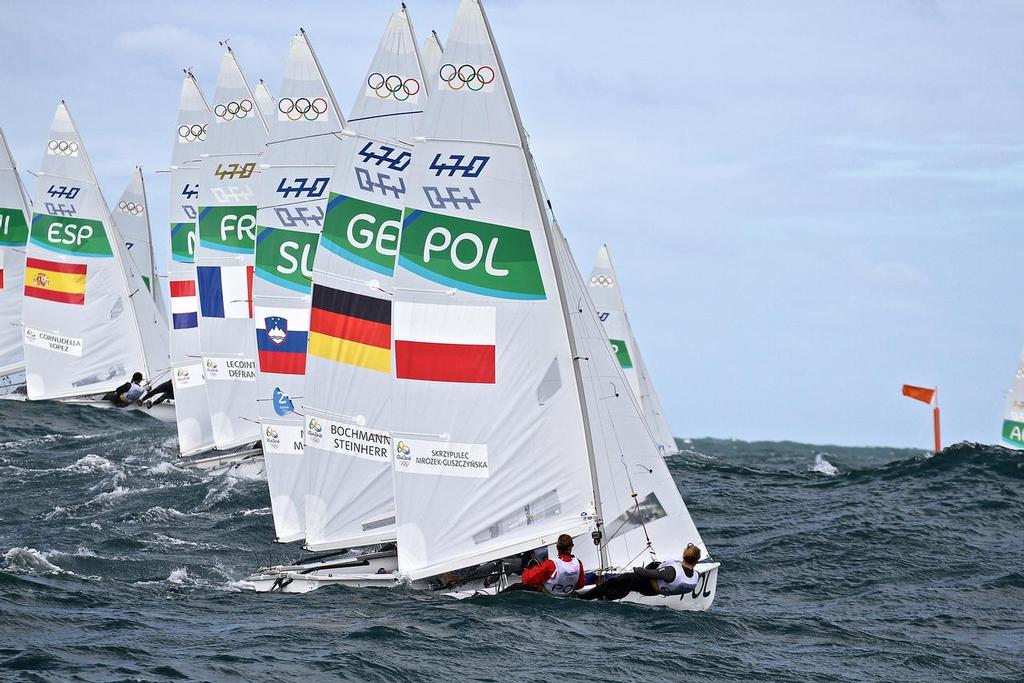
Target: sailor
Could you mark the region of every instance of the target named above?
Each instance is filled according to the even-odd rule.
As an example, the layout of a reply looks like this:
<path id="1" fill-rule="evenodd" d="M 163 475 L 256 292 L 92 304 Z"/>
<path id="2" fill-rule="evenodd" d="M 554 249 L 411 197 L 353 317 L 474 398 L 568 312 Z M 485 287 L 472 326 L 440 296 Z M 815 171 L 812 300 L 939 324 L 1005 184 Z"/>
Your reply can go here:
<path id="1" fill-rule="evenodd" d="M 650 563 L 647 567 L 635 567 L 632 573 L 621 574 L 607 580 L 587 593 L 578 595 L 582 599 L 620 600 L 633 591 L 646 596 L 666 595 L 664 596 L 681 595 L 692 591 L 697 587 L 700 577 L 694 568 L 700 558 L 701 550 L 690 543 L 683 552 L 682 561 L 674 560 Z"/>
<path id="2" fill-rule="evenodd" d="M 576 590 L 583 587 L 585 576 L 582 562 L 571 554 L 574 546 L 572 537 L 566 533 L 558 537 L 556 544 L 557 554 L 555 558 L 550 557 L 536 565 L 523 570 L 520 583 L 509 586 L 503 592 L 526 590 L 544 592 L 557 597 L 569 597 Z"/>
<path id="3" fill-rule="evenodd" d="M 172 380 L 168 380 L 150 389 L 140 400 L 145 404 L 147 408 L 151 408 L 153 405 L 157 405 L 169 399 L 174 399 L 174 393 Z M 155 396 L 159 396 L 154 400 L 151 398 Z"/>
<path id="4" fill-rule="evenodd" d="M 130 382 L 121 385 L 113 391 L 105 395 L 103 399 L 109 401 L 120 407 L 128 406 L 138 401 L 146 392 L 142 384 L 143 380 L 143 376 L 141 372 L 135 372 L 132 377 Z"/>

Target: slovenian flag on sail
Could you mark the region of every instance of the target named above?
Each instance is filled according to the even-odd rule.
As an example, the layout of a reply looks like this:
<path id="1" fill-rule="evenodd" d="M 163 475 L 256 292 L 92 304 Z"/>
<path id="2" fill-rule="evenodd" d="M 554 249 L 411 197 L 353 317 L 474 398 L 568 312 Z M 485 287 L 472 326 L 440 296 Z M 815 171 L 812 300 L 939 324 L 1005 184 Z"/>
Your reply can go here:
<path id="1" fill-rule="evenodd" d="M 487 306 L 464 306 L 395 302 L 394 341 L 397 378 L 433 381 L 489 384 L 495 384 L 495 352 L 496 308 Z"/>
<path id="2" fill-rule="evenodd" d="M 314 284 L 312 295 L 310 326 L 309 353 L 328 360 L 387 373 L 391 367 L 391 301 Z"/>
<path id="3" fill-rule="evenodd" d="M 172 325 L 174 330 L 196 328 L 198 325 L 198 307 L 195 281 L 191 279 L 177 280 L 172 279 L 169 284 L 171 300 L 170 305 L 172 317 Z"/>
<path id="4" fill-rule="evenodd" d="M 305 371 L 305 363 L 309 330 L 310 313 L 308 309 L 272 307 L 255 307 L 255 315 L 257 327 L 256 334 L 260 370 L 264 372 L 297 375 L 303 375 Z"/>
<path id="5" fill-rule="evenodd" d="M 24 289 L 25 296 L 62 303 L 85 305 L 85 296 L 87 269 L 87 264 L 66 263 L 29 257 L 26 259 Z"/>
<path id="6" fill-rule="evenodd" d="M 254 267 L 250 266 L 197 266 L 197 274 L 200 308 L 203 317 L 214 318 L 253 318 L 252 293 Z"/>

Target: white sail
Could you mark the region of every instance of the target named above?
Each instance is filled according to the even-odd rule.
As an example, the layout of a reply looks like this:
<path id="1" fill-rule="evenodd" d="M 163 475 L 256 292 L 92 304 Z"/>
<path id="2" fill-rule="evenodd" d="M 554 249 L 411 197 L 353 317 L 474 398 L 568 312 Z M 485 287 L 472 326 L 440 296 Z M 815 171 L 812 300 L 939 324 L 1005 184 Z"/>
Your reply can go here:
<path id="1" fill-rule="evenodd" d="M 269 127 L 277 113 L 275 100 L 272 95 L 266 82 L 262 79 L 260 79 L 253 91 L 255 101 L 259 110 Z"/>
<path id="2" fill-rule="evenodd" d="M 303 405 L 307 419 L 306 456 L 309 467 L 309 490 L 306 500 L 306 546 L 319 550 L 394 540 L 396 533 L 389 430 L 391 378 L 390 335 L 392 283 L 407 185 L 406 170 L 410 162 L 412 135 L 419 125 L 429 86 L 420 66 L 412 25 L 404 8 L 392 14 L 373 60 L 358 90 L 332 183 L 328 213 L 315 261 L 311 337 Z"/>
<path id="3" fill-rule="evenodd" d="M 24 368 L 22 345 L 22 300 L 24 288 L 25 256 L 31 211 L 29 202 L 15 163 L 2 129 L 0 129 L 0 375 L 8 375 Z"/>
<path id="4" fill-rule="evenodd" d="M 128 184 L 118 201 L 111 209 L 114 221 L 125 242 L 125 246 L 133 264 L 140 273 L 160 312 L 165 310 L 160 284 L 157 280 L 149 218 L 150 213 L 145 191 L 144 179 L 141 167 L 135 167 Z"/>
<path id="5" fill-rule="evenodd" d="M 199 241 L 196 250 L 197 285 L 200 308 L 199 324 L 203 366 L 216 446 L 222 450 L 260 439 L 257 403 L 257 367 L 253 320 L 252 290 L 257 204 L 257 173 L 260 156 L 264 150 L 268 131 L 257 104 L 230 48 L 222 59 L 214 98 L 213 119 L 207 135 L 201 168 L 198 216 Z"/>
<path id="6" fill-rule="evenodd" d="M 421 51 L 421 55 L 424 73 L 433 76 L 437 73 L 440 66 L 443 53 L 443 46 L 439 37 L 436 31 L 432 31 L 425 40 Z"/>
<path id="7" fill-rule="evenodd" d="M 170 171 L 170 230 L 171 258 L 168 269 L 170 301 L 169 321 L 172 374 L 174 389 L 179 451 L 182 456 L 201 452 L 214 447 L 214 437 L 202 363 L 198 321 L 199 302 L 196 281 L 195 254 L 197 239 L 197 210 L 201 169 L 201 156 L 209 132 L 211 111 L 193 75 L 187 71 L 181 89 Z"/>
<path id="8" fill-rule="evenodd" d="M 301 408 L 304 392 L 314 254 L 326 211 L 331 175 L 338 157 L 341 128 L 345 124 L 304 30 L 292 39 L 277 106 L 271 121 L 271 135 L 261 166 L 258 218 L 259 230 L 256 238 L 254 296 L 256 339 L 260 369 L 258 402 L 267 475 L 277 539 L 282 542 L 298 540 L 305 534 L 304 512 L 307 472 L 304 465 Z"/>
<path id="9" fill-rule="evenodd" d="M 151 379 L 167 365 L 160 366 L 159 356 L 167 349 L 151 348 L 149 355 L 156 367 L 149 367 L 140 332 L 136 309 L 156 313 L 140 275 L 129 264 L 122 240 L 113 223 L 81 139 L 65 104 L 57 106 L 35 192 L 34 212 L 26 261 L 23 318 L 27 388 L 30 400 L 79 396 L 112 390 L 138 370 Z M 132 297 L 144 298 L 149 305 L 133 303 Z"/>
<path id="10" fill-rule="evenodd" d="M 434 83 L 437 89 L 428 103 L 412 163 L 395 286 L 392 332 L 395 358 L 392 420 L 395 449 L 395 487 L 399 567 L 415 580 L 550 543 L 561 533 L 583 534 L 594 528 L 596 513 L 586 432 L 563 302 L 535 183 L 508 88 L 478 0 L 462 0 Z"/>
<path id="11" fill-rule="evenodd" d="M 621 352 L 609 344 L 605 311 L 587 295 L 595 289 L 585 284 L 573 260 L 567 243 L 555 223 L 558 257 L 567 299 L 573 306 L 571 316 L 592 439 L 603 523 L 604 558 L 589 544 L 581 544 L 575 549 L 586 567 L 625 570 L 648 561 L 678 558 L 688 543 L 698 545 L 706 558 L 707 551 L 662 456 L 661 444 L 656 443 L 637 397 L 629 387 Z"/>
<path id="12" fill-rule="evenodd" d="M 618 277 L 614 270 L 607 246 L 603 245 L 599 250 L 588 285 L 591 298 L 598 311 L 617 358 L 633 394 L 639 400 L 646 420 L 660 451 L 665 455 L 675 454 L 678 450 L 643 360 L 627 316 Z"/>
<path id="13" fill-rule="evenodd" d="M 1001 435 L 1001 445 L 1017 449 L 1024 449 L 1024 351 L 1021 352 L 1013 381 L 1007 396 L 1003 416 Z"/>

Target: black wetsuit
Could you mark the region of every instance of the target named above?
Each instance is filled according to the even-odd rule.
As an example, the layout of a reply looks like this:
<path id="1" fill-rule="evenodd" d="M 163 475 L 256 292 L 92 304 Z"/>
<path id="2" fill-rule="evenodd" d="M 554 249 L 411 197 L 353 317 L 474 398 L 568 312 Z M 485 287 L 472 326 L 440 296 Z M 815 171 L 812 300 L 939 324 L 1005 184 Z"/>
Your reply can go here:
<path id="1" fill-rule="evenodd" d="M 676 570 L 673 566 L 658 567 L 659 562 L 652 562 L 645 568 L 634 568 L 633 572 L 618 575 L 607 580 L 590 591 L 584 594 L 578 594 L 577 597 L 588 600 L 598 599 L 605 600 L 620 600 L 632 592 L 636 592 L 646 596 L 653 596 L 661 594 L 655 583 L 659 578 L 669 584 L 676 580 Z"/>
<path id="2" fill-rule="evenodd" d="M 155 395 L 160 395 L 156 400 L 152 401 L 152 405 L 157 405 L 169 399 L 174 399 L 174 393 L 172 380 L 168 380 L 150 389 L 140 400 L 144 403 Z"/>

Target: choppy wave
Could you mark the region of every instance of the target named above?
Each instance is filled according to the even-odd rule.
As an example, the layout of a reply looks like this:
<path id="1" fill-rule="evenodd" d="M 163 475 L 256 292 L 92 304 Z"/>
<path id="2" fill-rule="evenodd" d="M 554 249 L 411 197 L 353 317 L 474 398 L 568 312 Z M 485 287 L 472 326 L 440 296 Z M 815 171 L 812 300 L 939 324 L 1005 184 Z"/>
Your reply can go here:
<path id="1" fill-rule="evenodd" d="M 934 456 L 923 451 L 692 439 L 668 462 L 707 544 L 722 565 L 717 601 L 709 614 L 684 614 L 625 605 L 560 602 L 522 593 L 500 600 L 457 602 L 412 590 L 326 589 L 305 596 L 255 595 L 240 581 L 255 567 L 294 559 L 296 548 L 274 544 L 266 483 L 244 478 L 213 478 L 173 464 L 174 429 L 141 416 L 75 407 L 5 402 L 0 423 L 0 679 L 22 675 L 52 680 L 321 679 L 420 681 L 454 676 L 478 680 L 526 680 L 570 670 L 573 676 L 603 680 L 689 679 L 734 681 L 1021 679 L 1024 636 L 1020 616 L 1024 601 L 1024 456 L 998 447 L 959 443 Z"/>

